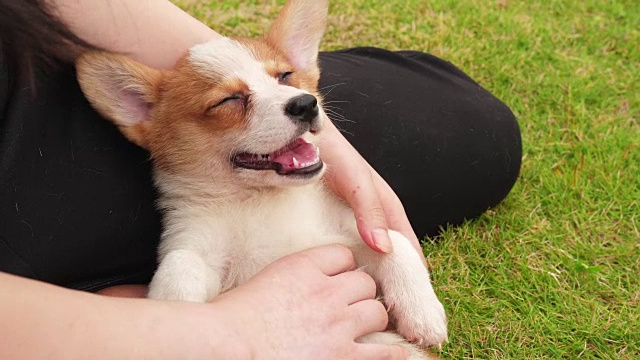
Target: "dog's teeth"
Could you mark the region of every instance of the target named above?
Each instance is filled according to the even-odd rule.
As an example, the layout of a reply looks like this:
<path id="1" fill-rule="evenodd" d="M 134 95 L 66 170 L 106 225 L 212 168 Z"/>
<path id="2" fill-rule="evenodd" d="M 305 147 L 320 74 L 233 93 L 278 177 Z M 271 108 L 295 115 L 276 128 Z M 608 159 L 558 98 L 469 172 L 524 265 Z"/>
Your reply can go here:
<path id="1" fill-rule="evenodd" d="M 299 164 L 296 158 L 294 156 L 293 159 L 293 163 L 294 167 L 297 167 L 295 168 L 299 167 Z"/>
<path id="2" fill-rule="evenodd" d="M 319 147 L 316 147 L 316 152 L 318 159 L 320 156 L 320 151 Z"/>

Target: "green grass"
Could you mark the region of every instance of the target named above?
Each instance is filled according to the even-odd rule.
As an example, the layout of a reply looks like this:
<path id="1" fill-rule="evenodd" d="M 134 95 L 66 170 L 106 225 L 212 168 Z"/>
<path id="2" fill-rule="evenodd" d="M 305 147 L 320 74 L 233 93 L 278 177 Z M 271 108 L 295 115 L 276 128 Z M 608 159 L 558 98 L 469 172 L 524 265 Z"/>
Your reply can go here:
<path id="1" fill-rule="evenodd" d="M 521 178 L 505 202 L 482 217 L 456 228 L 447 228 L 439 239 L 428 239 L 425 248 L 437 290 L 450 316 L 450 343 L 443 348 L 444 358 L 512 359 L 640 359 L 640 110 L 640 7 L 636 0 L 542 0 L 538 1 L 480 0 L 333 0 L 329 28 L 323 45 L 326 50 L 359 45 L 371 45 L 393 49 L 413 49 L 433 53 L 459 66 L 513 109 L 520 121 L 525 146 Z M 284 1 L 197 1 L 180 0 L 179 5 L 224 34 L 256 35 L 263 32 Z"/>

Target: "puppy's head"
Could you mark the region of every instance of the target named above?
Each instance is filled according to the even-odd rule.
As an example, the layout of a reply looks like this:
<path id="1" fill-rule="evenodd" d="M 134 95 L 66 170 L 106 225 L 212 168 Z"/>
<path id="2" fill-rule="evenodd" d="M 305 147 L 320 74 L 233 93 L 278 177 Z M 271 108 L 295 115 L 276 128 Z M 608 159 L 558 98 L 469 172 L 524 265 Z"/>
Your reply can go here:
<path id="1" fill-rule="evenodd" d="M 213 184 L 231 183 L 249 187 L 301 185 L 321 177 L 324 169 L 316 144 L 317 134 L 326 118 L 317 91 L 319 72 L 317 64 L 318 47 L 325 27 L 327 8 L 327 0 L 289 0 L 263 40 L 221 38 L 193 47 L 178 63 L 173 71 L 162 71 L 150 68 L 119 55 L 104 53 L 87 53 L 77 61 L 78 78 L 84 94 L 98 111 L 117 125 L 127 138 L 150 151 L 157 171 L 201 183 L 209 181 Z"/>

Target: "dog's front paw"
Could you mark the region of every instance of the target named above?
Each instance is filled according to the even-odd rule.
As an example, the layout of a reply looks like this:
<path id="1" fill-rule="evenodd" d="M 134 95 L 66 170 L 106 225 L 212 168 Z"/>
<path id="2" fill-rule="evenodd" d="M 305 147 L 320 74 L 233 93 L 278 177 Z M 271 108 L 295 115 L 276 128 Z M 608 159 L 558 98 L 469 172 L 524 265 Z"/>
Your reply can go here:
<path id="1" fill-rule="evenodd" d="M 447 322 L 444 308 L 438 299 L 431 285 L 428 269 L 424 266 L 420 257 L 412 246 L 410 241 L 401 234 L 394 231 L 388 231 L 393 244 L 393 252 L 387 255 L 379 257 L 379 263 L 372 266 L 375 270 L 375 276 L 380 285 L 384 301 L 389 309 L 392 320 L 398 333 L 411 341 L 425 346 L 440 345 L 447 341 Z"/>
<path id="2" fill-rule="evenodd" d="M 183 301 L 198 302 L 203 303 L 209 300 L 219 293 L 221 280 L 217 273 L 212 271 L 200 256 L 190 251 L 178 250 L 168 253 L 161 262 L 149 286 L 148 298 L 159 300 Z"/>
<path id="3" fill-rule="evenodd" d="M 410 304 L 403 306 L 396 304 L 391 309 L 392 314 L 395 319 L 397 332 L 404 336 L 408 340 L 417 344 L 427 346 L 440 346 L 448 341 L 447 328 L 447 321 L 445 311 L 443 306 L 436 296 L 433 294 L 429 296 L 420 296 L 414 297 Z"/>
<path id="4" fill-rule="evenodd" d="M 188 284 L 175 281 L 163 281 L 162 279 L 158 280 L 158 277 L 154 277 L 149 287 L 148 298 L 156 300 L 171 301 L 184 301 L 204 303 L 209 298 L 204 283 L 197 283 L 193 282 Z"/>

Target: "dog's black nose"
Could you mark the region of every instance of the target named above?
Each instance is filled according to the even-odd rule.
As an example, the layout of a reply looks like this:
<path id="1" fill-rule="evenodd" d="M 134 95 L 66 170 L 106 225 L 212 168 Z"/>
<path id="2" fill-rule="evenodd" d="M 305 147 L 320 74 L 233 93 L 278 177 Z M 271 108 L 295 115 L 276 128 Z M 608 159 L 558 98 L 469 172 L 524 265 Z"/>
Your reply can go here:
<path id="1" fill-rule="evenodd" d="M 308 94 L 304 94 L 293 98 L 287 103 L 285 108 L 286 114 L 295 119 L 304 122 L 310 122 L 317 117 L 319 111 L 317 99 L 313 96 Z"/>

